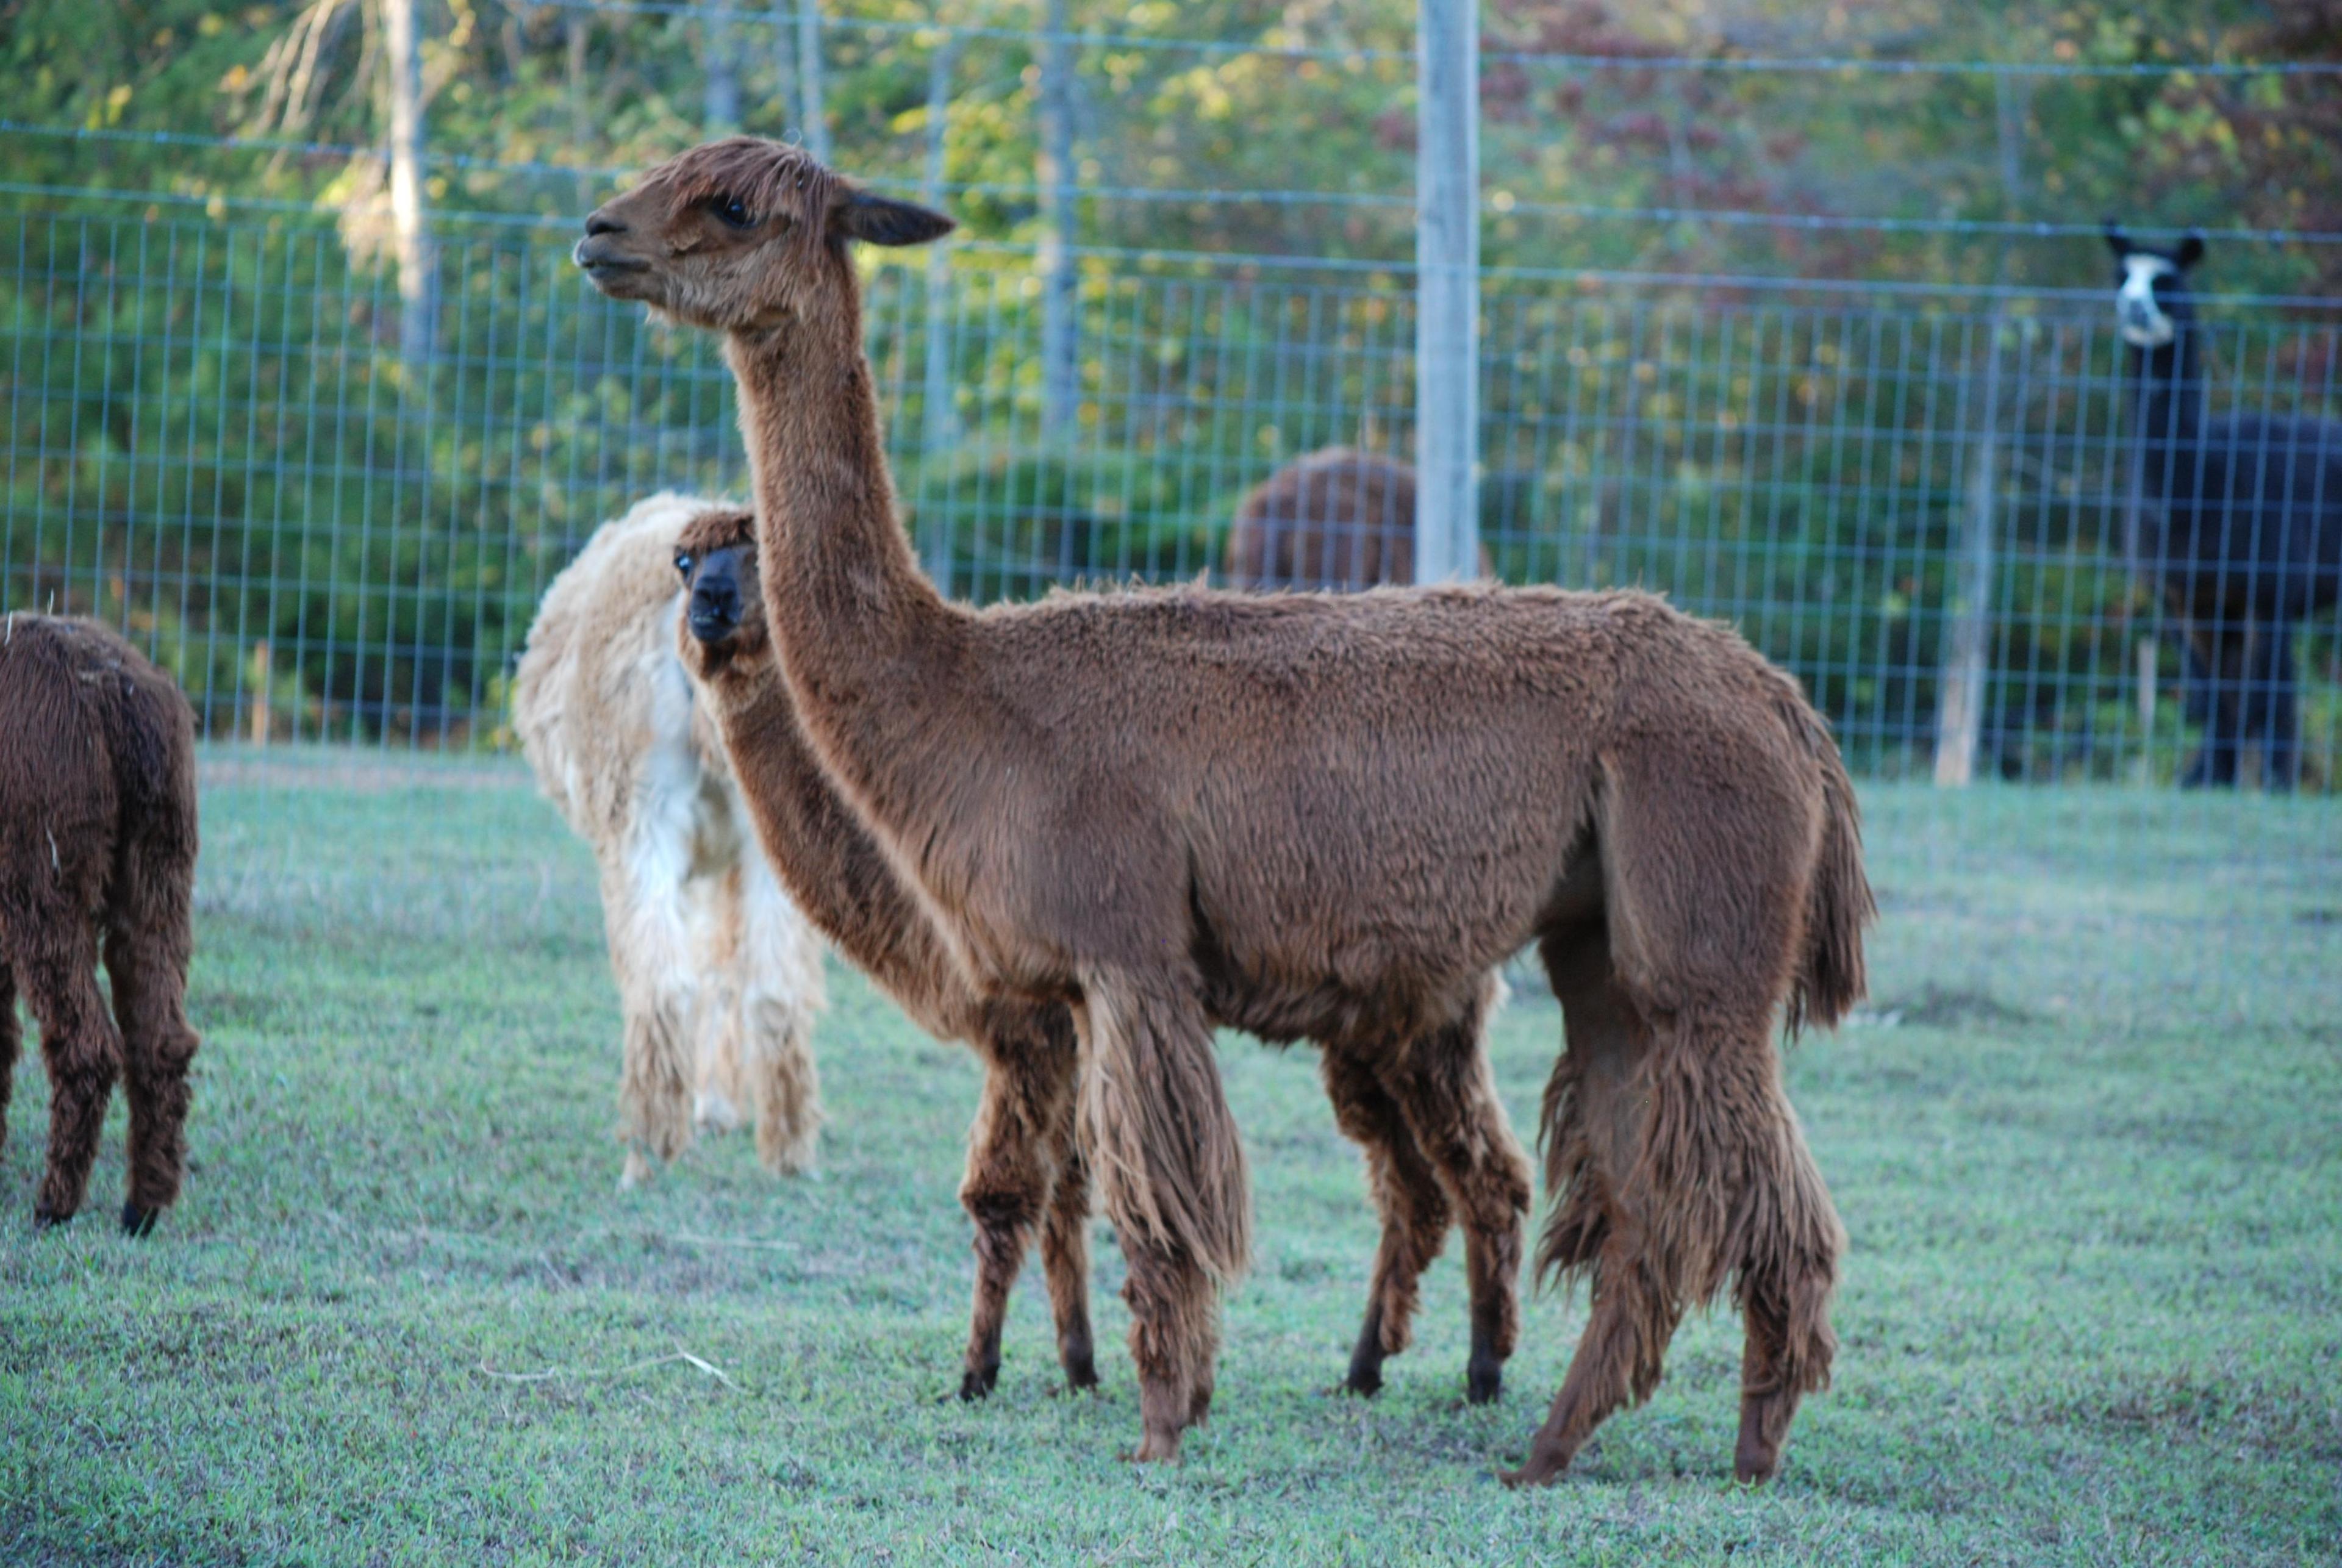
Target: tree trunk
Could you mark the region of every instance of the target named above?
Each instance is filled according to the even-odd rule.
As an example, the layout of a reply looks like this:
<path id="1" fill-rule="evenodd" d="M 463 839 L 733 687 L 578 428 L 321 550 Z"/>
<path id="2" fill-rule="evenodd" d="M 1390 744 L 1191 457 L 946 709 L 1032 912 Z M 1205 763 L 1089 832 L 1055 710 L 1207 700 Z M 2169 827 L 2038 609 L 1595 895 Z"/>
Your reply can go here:
<path id="1" fill-rule="evenodd" d="M 1975 436 L 1962 513 L 1962 531 L 1954 556 L 1955 579 L 1947 615 L 1947 648 L 1941 668 L 1934 780 L 1938 786 L 1959 787 L 1973 782 L 1986 695 L 1995 565 L 2001 386 L 2000 339 L 2007 317 L 1997 296 L 1987 326 L 1981 424 Z M 1998 161 L 2005 216 L 2014 219 L 2020 210 L 2024 85 L 2004 71 L 1995 75 Z M 1995 287 L 2007 284 L 2011 246 L 2003 241 L 1994 272 Z"/>

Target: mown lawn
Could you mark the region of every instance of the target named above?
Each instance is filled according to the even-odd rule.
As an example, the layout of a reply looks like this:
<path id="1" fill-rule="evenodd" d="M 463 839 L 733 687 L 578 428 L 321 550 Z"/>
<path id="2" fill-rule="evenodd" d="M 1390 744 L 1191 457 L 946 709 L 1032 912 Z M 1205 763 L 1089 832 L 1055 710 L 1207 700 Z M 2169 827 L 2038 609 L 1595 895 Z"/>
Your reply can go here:
<path id="1" fill-rule="evenodd" d="M 1418 1343 L 1371 1403 L 1336 1395 L 1374 1241 L 1356 1157 L 1333 1129 L 1308 1056 L 1227 1039 L 1221 1060 L 1257 1175 L 1258 1266 L 1230 1301 L 1217 1404 L 1176 1470 L 1124 1464 L 1138 1428 L 1110 1233 L 1096 1230 L 1103 1395 L 1061 1396 L 1037 1272 L 1016 1301 L 1000 1392 L 976 1408 L 954 1399 L 971 1263 L 955 1186 L 976 1074 L 842 971 L 818 1044 L 831 1118 L 816 1177 L 773 1182 L 741 1137 L 708 1141 L 646 1190 L 615 1191 L 616 1015 L 586 854 L 505 768 L 367 765 L 211 758 L 193 1014 L 202 1033 L 187 1196 L 145 1243 L 119 1239 L 120 1110 L 81 1222 L 52 1235 L 29 1224 L 48 1099 L 36 1060 L 22 1064 L 0 1181 L 0 1563 L 232 1563 L 1641 1561 L 2215 1563 L 2336 1561 L 2342 1543 L 2342 823 L 2329 804 L 2085 793 L 1871 791 L 1872 866 L 1886 905 L 1873 1005 L 1857 1025 L 1793 1050 L 1792 1089 L 1850 1231 L 1837 1386 L 1805 1407 L 1778 1483 L 1754 1492 L 1731 1482 L 1738 1333 L 1728 1313 L 1687 1325 L 1656 1399 L 1615 1419 L 1562 1485 L 1515 1495 L 1491 1472 L 1519 1455 L 1566 1363 L 1584 1303 L 1537 1297 L 1499 1405 L 1464 1406 L 1465 1318 L 1455 1247 L 1429 1278 Z M 1524 1136 L 1560 1034 L 1558 1011 L 1525 984 L 1494 1037 L 1507 1105 Z"/>

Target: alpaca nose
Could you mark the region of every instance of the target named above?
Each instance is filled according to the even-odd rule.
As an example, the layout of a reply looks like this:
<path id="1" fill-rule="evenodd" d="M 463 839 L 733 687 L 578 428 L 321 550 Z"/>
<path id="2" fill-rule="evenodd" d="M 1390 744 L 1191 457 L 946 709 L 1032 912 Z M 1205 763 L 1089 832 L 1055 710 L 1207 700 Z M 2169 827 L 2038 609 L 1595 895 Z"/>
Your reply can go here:
<path id="1" fill-rule="evenodd" d="M 627 225 L 609 216 L 601 208 L 587 215 L 585 227 L 586 236 L 590 238 L 607 234 L 622 234 L 627 232 Z"/>
<path id="2" fill-rule="evenodd" d="M 736 589 L 730 582 L 703 583 L 694 587 L 689 604 L 688 622 L 694 635 L 704 641 L 711 641 L 728 633 L 737 624 L 739 603 Z"/>

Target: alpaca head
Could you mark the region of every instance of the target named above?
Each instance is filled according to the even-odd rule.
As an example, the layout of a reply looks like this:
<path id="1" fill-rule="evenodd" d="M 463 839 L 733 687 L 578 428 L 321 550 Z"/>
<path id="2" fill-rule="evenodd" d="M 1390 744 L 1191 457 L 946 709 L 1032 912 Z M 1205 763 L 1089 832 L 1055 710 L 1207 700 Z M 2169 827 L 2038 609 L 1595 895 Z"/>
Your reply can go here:
<path id="1" fill-rule="evenodd" d="M 2171 343 L 2192 315 L 2184 274 L 2200 260 L 2207 247 L 2201 235 L 2191 232 L 2171 251 L 2156 250 L 2131 240 L 2120 227 L 2110 222 L 2105 227 L 2105 238 L 2117 263 L 2117 315 L 2123 339 L 2136 348 L 2152 350 Z"/>
<path id="2" fill-rule="evenodd" d="M 679 634 L 680 651 L 686 666 L 706 680 L 728 671 L 746 674 L 769 654 L 770 646 L 761 594 L 753 514 L 744 508 L 725 507 L 702 512 L 688 524 L 676 543 L 673 559 L 685 588 L 686 601 Z"/>
<path id="3" fill-rule="evenodd" d="M 756 137 L 730 137 L 696 147 L 651 170 L 632 189 L 593 211 L 572 256 L 600 290 L 616 299 L 637 300 L 677 322 L 717 331 L 753 331 L 838 305 L 852 284 L 845 252 L 849 240 L 899 246 L 936 239 L 955 226 L 950 219 L 915 205 L 874 195 L 836 175 L 797 147 Z"/>

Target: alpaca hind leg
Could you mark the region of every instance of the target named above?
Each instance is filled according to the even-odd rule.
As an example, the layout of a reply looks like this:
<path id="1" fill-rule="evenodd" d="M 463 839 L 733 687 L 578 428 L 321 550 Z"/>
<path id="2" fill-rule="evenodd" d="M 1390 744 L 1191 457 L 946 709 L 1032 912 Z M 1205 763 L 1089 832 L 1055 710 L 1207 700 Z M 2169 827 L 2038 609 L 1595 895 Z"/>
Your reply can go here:
<path id="1" fill-rule="evenodd" d="M 179 1193 L 185 1160 L 185 1126 L 189 1103 L 188 1073 L 199 1042 L 184 1012 L 189 948 L 187 897 L 168 872 L 147 878 L 118 877 L 116 888 L 139 887 L 142 904 L 156 905 L 120 911 L 107 930 L 104 954 L 123 1043 L 128 1109 L 128 1189 L 121 1216 L 122 1229 L 135 1235 L 145 1235 Z"/>
<path id="2" fill-rule="evenodd" d="M 1409 1045 L 1403 1058 L 1385 1070 L 1385 1084 L 1406 1116 L 1416 1143 L 1438 1174 L 1464 1232 L 1472 1323 L 1472 1345 L 1467 1369 L 1467 1401 L 1491 1403 L 1501 1392 L 1503 1365 L 1516 1345 L 1519 1325 L 1517 1283 L 1522 1258 L 1522 1232 L 1531 1196 L 1528 1164 L 1501 1107 L 1482 1039 L 1494 984 L 1463 1014 Z"/>
<path id="3" fill-rule="evenodd" d="M 1682 1306 L 1642 1268 L 1635 1226 L 1614 1210 L 1609 1238 L 1595 1263 L 1590 1316 L 1560 1389 L 1523 1465 L 1502 1478 L 1510 1485 L 1539 1484 L 1556 1479 L 1568 1466 L 1596 1426 L 1621 1405 L 1646 1398 L 1661 1380 L 1664 1352 L 1682 1314 Z"/>
<path id="4" fill-rule="evenodd" d="M 15 986 L 13 973 L 8 964 L 4 946 L 0 946 L 0 1153 L 5 1150 L 7 1112 L 12 1099 L 14 1078 L 21 1046 L 21 1027 L 17 1014 Z"/>
<path id="5" fill-rule="evenodd" d="M 1060 1360 L 1069 1389 L 1076 1391 L 1095 1388 L 1098 1383 L 1088 1299 L 1091 1184 L 1087 1167 L 1079 1146 L 1070 1054 L 1065 1064 L 1067 1087 L 1050 1137 L 1057 1168 L 1041 1245 Z"/>
<path id="6" fill-rule="evenodd" d="M 101 1134 L 107 1102 L 122 1067 L 122 1041 L 95 983 L 96 945 L 95 926 L 76 912 L 60 912 L 64 916 L 41 928 L 21 932 L 12 958 L 28 1003 L 40 1025 L 42 1050 L 52 1088 L 49 1144 L 45 1175 L 36 1197 L 35 1223 L 45 1227 L 69 1220 L 80 1208 Z"/>
<path id="7" fill-rule="evenodd" d="M 2258 738 L 2262 747 L 2262 787 L 2274 792 L 2291 791 L 2299 779 L 2298 695 L 2290 624 L 2276 619 L 2256 626 L 2253 664 L 2245 724 L 2247 734 Z"/>
<path id="8" fill-rule="evenodd" d="M 1140 1381 L 1144 1439 L 1136 1457 L 1145 1462 L 1176 1459 L 1183 1432 L 1209 1403 L 1218 1331 L 1216 1289 L 1243 1271 L 1250 1253 L 1249 1194 L 1243 1152 L 1223 1092 L 1195 975 L 1116 970 L 1086 974 L 1076 1018 L 1082 1044 L 1081 1121 L 1086 1152 L 1129 1266 L 1125 1295 L 1132 1312 L 1131 1345 Z"/>
<path id="9" fill-rule="evenodd" d="M 759 1160 L 775 1174 L 792 1174 L 811 1166 L 822 1120 L 818 1074 L 811 1044 L 815 1021 L 826 1003 L 820 949 L 804 918 L 787 900 L 769 868 L 751 844 L 741 870 L 743 931 L 736 980 L 740 996 L 741 1074 L 754 1109 Z"/>
<path id="10" fill-rule="evenodd" d="M 1361 1147 L 1382 1228 L 1364 1318 L 1343 1386 L 1349 1393 L 1369 1397 L 1380 1390 L 1384 1360 L 1408 1348 L 1421 1274 L 1441 1250 L 1452 1217 L 1437 1173 L 1424 1157 L 1403 1113 L 1369 1064 L 1331 1045 L 1321 1055 L 1322 1075 L 1341 1131 Z"/>
<path id="11" fill-rule="evenodd" d="M 746 1058 L 749 1050 L 748 966 L 744 952 L 746 920 L 739 867 L 736 865 L 716 874 L 695 874 L 684 884 L 683 900 L 699 987 L 694 1000 L 692 1114 L 695 1131 L 726 1134 L 743 1125 L 750 1095 Z"/>
<path id="12" fill-rule="evenodd" d="M 1778 1167 L 1773 1182 L 1752 1191 L 1749 1210 L 1736 1227 L 1740 1238 L 1736 1294 L 1746 1323 L 1740 1423 L 1735 1458 L 1736 1476 L 1743 1482 L 1762 1483 L 1776 1473 L 1790 1424 L 1804 1393 L 1827 1386 L 1837 1345 L 1827 1313 L 1845 1239 L 1837 1213 L 1786 1102 Z"/>
<path id="13" fill-rule="evenodd" d="M 1656 1384 L 1679 1309 L 1645 1267 L 1643 1226 L 1625 1198 L 1636 1177 L 1645 1122 L 1641 1077 L 1651 1043 L 1650 1026 L 1612 974 L 1606 930 L 1597 923 L 1548 939 L 1543 947 L 1547 971 L 1564 1012 L 1566 1044 L 1544 1094 L 1541 1135 L 1550 1206 L 1536 1259 L 1541 1275 L 1591 1278 L 1591 1313 L 1567 1373 L 1524 1466 L 1505 1477 L 1514 1485 L 1551 1481 L 1566 1469 L 1593 1431 L 1608 1413 Z"/>

